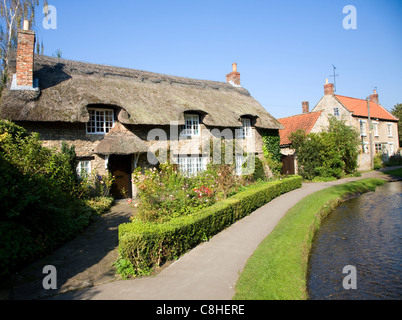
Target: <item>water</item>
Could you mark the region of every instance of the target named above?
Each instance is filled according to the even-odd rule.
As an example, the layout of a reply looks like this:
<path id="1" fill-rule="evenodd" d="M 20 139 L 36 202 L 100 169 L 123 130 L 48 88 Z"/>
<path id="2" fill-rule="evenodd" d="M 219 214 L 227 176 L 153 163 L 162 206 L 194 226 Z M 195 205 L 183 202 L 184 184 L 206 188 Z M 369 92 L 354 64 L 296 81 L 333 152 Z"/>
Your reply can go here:
<path id="1" fill-rule="evenodd" d="M 310 299 L 315 300 L 321 299 L 346 300 L 398 300 L 402 298 L 402 182 L 386 183 L 377 190 L 345 202 L 325 219 L 313 242 L 309 263 L 308 287 Z M 353 274 L 349 272 L 342 274 L 343 268 L 348 265 L 354 266 L 356 270 L 356 282 L 357 288 L 346 290 L 343 285 L 344 278 L 349 279 Z"/>

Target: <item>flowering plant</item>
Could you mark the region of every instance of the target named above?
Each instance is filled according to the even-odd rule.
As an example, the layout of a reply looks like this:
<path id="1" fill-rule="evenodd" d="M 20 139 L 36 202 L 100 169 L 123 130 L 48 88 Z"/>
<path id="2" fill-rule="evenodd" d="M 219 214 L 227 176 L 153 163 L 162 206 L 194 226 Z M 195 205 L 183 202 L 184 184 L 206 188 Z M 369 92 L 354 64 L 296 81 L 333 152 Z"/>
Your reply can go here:
<path id="1" fill-rule="evenodd" d="M 133 174 L 133 183 L 137 186 L 139 193 L 139 203 L 136 218 L 143 220 L 162 222 L 170 220 L 171 218 L 190 214 L 205 207 L 215 203 L 213 187 L 213 175 L 207 174 L 191 177 L 186 177 L 180 174 L 173 165 L 161 165 L 159 171 L 155 168 L 146 170 L 143 172 L 138 168 Z"/>

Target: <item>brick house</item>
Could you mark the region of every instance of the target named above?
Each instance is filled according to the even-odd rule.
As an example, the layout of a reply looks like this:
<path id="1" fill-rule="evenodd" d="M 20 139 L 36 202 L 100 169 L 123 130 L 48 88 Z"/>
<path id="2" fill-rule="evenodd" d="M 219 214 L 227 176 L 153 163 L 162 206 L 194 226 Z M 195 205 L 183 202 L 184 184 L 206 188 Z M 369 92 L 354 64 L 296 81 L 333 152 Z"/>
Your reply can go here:
<path id="1" fill-rule="evenodd" d="M 240 83 L 240 74 L 237 70 L 237 65 L 233 63 L 233 72 L 227 74 L 227 83 L 185 78 L 117 67 L 91 64 L 34 54 L 35 32 L 28 30 L 20 30 L 17 52 L 11 55 L 9 66 L 10 76 L 13 80 L 10 87 L 3 89 L 0 108 L 0 118 L 11 120 L 30 131 L 39 133 L 44 146 L 60 148 L 62 141 L 75 145 L 79 162 L 77 172 L 88 174 L 95 171 L 102 175 L 111 172 L 116 178 L 112 192 L 118 198 L 123 188 L 134 196 L 135 188 L 131 181 L 131 173 L 137 167 L 146 168 L 156 166 L 164 149 L 169 149 L 171 158 L 175 160 L 180 170 L 186 174 L 194 174 L 205 169 L 210 159 L 209 142 L 214 138 L 240 139 L 243 148 L 251 144 L 254 155 L 262 156 L 262 133 L 282 129 L 282 125 L 260 105 Z"/>
<path id="2" fill-rule="evenodd" d="M 340 119 L 344 119 L 347 124 L 356 128 L 360 132 L 361 142 L 361 152 L 358 159 L 359 170 L 369 170 L 371 167 L 371 161 L 370 150 L 375 154 L 382 153 L 389 157 L 397 153 L 399 149 L 398 126 L 398 120 L 379 103 L 379 94 L 375 91 L 369 98 L 369 108 L 366 100 L 338 95 L 334 93 L 334 84 L 326 82 L 324 86 L 324 95 L 310 113 L 308 102 L 303 102 L 303 114 L 278 120 L 286 129 L 280 130 L 281 142 L 281 148 L 284 160 L 284 164 L 285 170 L 296 170 L 295 157 L 288 138 L 290 133 L 303 128 L 307 133 L 314 132 L 318 132 L 329 125 L 328 116 L 332 115 Z M 370 124 L 371 123 L 372 144 L 370 149 Z M 370 108 L 370 119 L 368 112 Z"/>

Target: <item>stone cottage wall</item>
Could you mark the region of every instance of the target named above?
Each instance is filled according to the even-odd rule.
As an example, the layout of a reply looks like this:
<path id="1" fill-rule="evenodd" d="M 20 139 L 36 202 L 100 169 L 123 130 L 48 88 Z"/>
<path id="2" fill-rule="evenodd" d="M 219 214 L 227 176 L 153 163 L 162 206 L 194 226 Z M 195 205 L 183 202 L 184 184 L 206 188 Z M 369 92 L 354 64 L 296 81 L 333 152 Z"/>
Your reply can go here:
<path id="1" fill-rule="evenodd" d="M 106 174 L 107 170 L 105 164 L 105 156 L 95 154 L 94 150 L 99 143 L 104 137 L 104 135 L 96 135 L 86 134 L 86 124 L 82 123 L 47 123 L 26 122 L 17 124 L 24 127 L 30 132 L 35 132 L 39 133 L 43 146 L 60 150 L 63 141 L 70 145 L 74 145 L 77 156 L 80 159 L 91 160 L 91 169 L 102 175 Z M 213 128 L 201 124 L 201 134 L 199 138 L 193 139 L 186 139 L 182 138 L 178 141 L 173 137 L 169 126 L 160 126 L 160 127 L 141 125 L 132 125 L 127 127 L 150 147 L 150 150 L 157 149 L 157 145 L 170 146 L 176 145 L 178 151 L 173 153 L 180 154 L 207 154 L 208 150 L 205 148 L 213 137 L 212 132 Z M 261 158 L 263 157 L 262 144 L 262 137 L 258 130 L 252 128 L 254 140 L 254 147 L 256 155 Z M 150 131 L 154 129 L 159 129 L 166 133 L 167 140 L 152 140 L 148 141 Z M 154 167 L 148 162 L 148 158 L 146 153 L 140 155 L 137 166 L 145 169 Z M 248 139 L 250 143 L 253 143 L 252 138 L 241 139 L 239 143 L 246 146 Z M 216 128 L 220 133 L 226 128 Z M 231 131 L 235 138 L 235 131 L 232 127 Z M 171 143 L 174 138 L 177 144 Z"/>
<path id="2" fill-rule="evenodd" d="M 44 147 L 60 150 L 63 141 L 70 145 L 74 145 L 76 153 L 78 158 L 91 159 L 91 169 L 102 175 L 106 174 L 105 161 L 105 157 L 94 154 L 94 150 L 97 145 L 103 138 L 103 136 L 97 135 L 90 135 L 86 134 L 86 125 L 81 123 L 43 123 L 26 122 L 17 124 L 23 127 L 30 132 L 35 132 L 39 133 L 40 138 Z"/>

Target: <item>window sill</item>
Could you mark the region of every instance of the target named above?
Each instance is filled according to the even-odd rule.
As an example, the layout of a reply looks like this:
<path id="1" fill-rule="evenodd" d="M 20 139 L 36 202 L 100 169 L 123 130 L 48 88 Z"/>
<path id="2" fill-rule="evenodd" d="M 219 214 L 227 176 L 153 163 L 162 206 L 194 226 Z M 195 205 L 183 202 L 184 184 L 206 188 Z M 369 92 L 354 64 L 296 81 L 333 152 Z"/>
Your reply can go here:
<path id="1" fill-rule="evenodd" d="M 95 135 L 104 136 L 107 134 L 105 133 L 88 133 L 88 132 L 85 134 L 90 135 Z"/>

